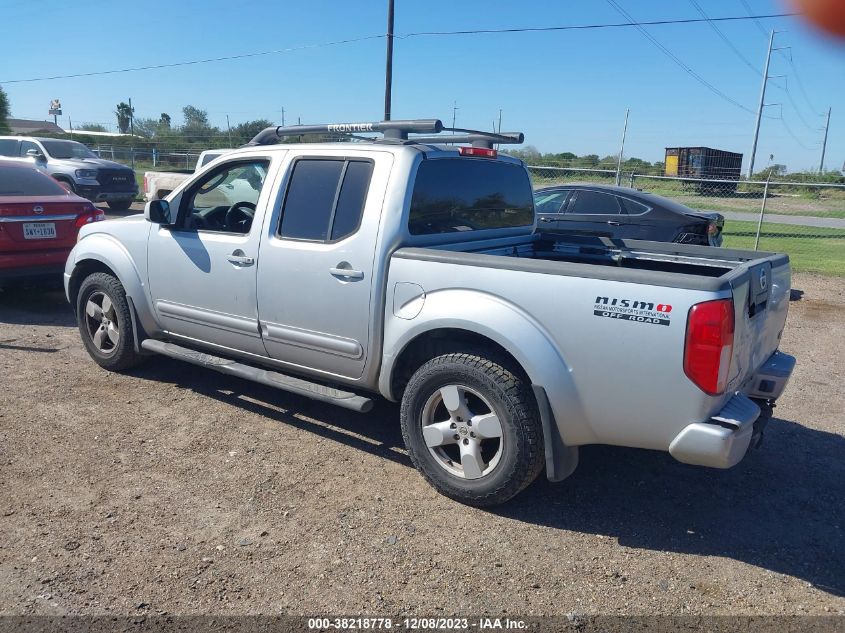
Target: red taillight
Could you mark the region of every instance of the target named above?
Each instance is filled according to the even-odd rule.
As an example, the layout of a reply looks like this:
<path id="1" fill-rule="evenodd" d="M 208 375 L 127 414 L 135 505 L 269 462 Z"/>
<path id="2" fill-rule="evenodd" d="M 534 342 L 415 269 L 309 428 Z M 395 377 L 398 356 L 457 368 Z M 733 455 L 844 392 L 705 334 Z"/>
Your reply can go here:
<path id="1" fill-rule="evenodd" d="M 75 227 L 80 228 L 91 223 L 104 220 L 105 218 L 103 211 L 94 207 L 90 207 L 78 216 L 75 221 Z"/>
<path id="2" fill-rule="evenodd" d="M 719 231 L 717 224 L 715 222 L 711 222 L 708 226 L 708 228 L 707 232 L 709 236 L 714 236 L 718 235 Z"/>
<path id="3" fill-rule="evenodd" d="M 497 158 L 497 150 L 488 148 L 463 146 L 458 149 L 461 156 L 470 156 L 492 158 Z"/>
<path id="4" fill-rule="evenodd" d="M 729 374 L 734 334 L 734 308 L 732 299 L 723 299 L 694 305 L 690 310 L 688 315 L 684 357 L 684 372 L 701 390 L 710 395 L 720 395 L 725 391 Z"/>

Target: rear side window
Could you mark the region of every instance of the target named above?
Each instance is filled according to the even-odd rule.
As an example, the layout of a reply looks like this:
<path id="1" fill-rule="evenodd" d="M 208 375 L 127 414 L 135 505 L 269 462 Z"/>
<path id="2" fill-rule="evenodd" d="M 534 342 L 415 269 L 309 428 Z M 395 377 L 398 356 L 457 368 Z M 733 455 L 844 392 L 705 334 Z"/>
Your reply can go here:
<path id="1" fill-rule="evenodd" d="M 625 211 L 628 215 L 640 215 L 647 212 L 651 209 L 643 204 L 627 198 L 618 198 Z"/>
<path id="2" fill-rule="evenodd" d="M 362 160 L 334 160 L 305 159 L 296 161 L 291 175 L 278 234 L 285 238 L 319 241 L 335 241 L 353 234 L 359 227 L 373 168 L 373 162 Z"/>
<path id="3" fill-rule="evenodd" d="M 534 221 L 534 207 L 530 180 L 523 167 L 509 163 L 471 158 L 425 159 L 419 166 L 414 187 L 409 219 L 409 232 L 413 235 L 423 235 L 476 230 L 524 227 L 532 225 Z"/>
<path id="4" fill-rule="evenodd" d="M 5 156 L 10 157 L 18 155 L 18 141 L 14 139 L 0 139 L 0 156 Z"/>
<path id="5" fill-rule="evenodd" d="M 569 213 L 574 214 L 599 215 L 619 215 L 621 211 L 619 200 L 616 196 L 603 193 L 585 190 L 578 190 L 574 202 L 570 205 Z"/>
<path id="6" fill-rule="evenodd" d="M 49 196 L 66 195 L 67 191 L 51 178 L 34 169 L 10 168 L 0 167 L 0 197 L 5 196 Z"/>

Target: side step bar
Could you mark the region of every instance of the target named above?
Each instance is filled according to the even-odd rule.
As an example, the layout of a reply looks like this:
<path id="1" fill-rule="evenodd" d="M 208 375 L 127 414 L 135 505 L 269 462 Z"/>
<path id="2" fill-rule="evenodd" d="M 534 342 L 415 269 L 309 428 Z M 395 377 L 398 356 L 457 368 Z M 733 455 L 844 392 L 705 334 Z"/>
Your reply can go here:
<path id="1" fill-rule="evenodd" d="M 167 342 L 147 338 L 140 343 L 143 349 L 214 370 L 221 373 L 234 376 L 283 390 L 316 400 L 326 402 L 358 412 L 366 413 L 374 407 L 373 399 L 269 370 L 262 369 Z"/>

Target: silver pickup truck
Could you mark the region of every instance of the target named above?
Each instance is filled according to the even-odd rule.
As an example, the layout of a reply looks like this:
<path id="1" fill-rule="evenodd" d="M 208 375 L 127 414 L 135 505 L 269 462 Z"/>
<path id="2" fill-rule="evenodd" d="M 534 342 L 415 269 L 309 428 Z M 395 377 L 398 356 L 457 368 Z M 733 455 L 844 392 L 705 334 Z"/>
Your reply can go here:
<path id="1" fill-rule="evenodd" d="M 502 503 L 526 487 L 545 468 L 547 478 L 559 481 L 576 469 L 579 446 L 597 443 L 662 450 L 684 463 L 720 468 L 733 467 L 757 441 L 793 370 L 794 358 L 777 350 L 790 302 L 790 265 L 785 255 L 676 244 L 599 239 L 593 244 L 536 232 L 531 182 L 523 162 L 498 153 L 493 146 L 521 140 L 521 135 L 492 135 L 460 130 L 442 138 L 440 120 L 423 120 L 267 129 L 248 146 L 223 155 L 165 199 L 149 202 L 144 215 L 86 225 L 65 269 L 66 294 L 76 313 L 84 346 L 101 367 L 120 372 L 153 352 L 366 413 L 377 396 L 401 403 L 401 430 L 413 463 L 438 491 L 461 502 L 481 506 Z M 385 134 L 368 142 L 276 145 L 276 138 L 320 131 Z"/>

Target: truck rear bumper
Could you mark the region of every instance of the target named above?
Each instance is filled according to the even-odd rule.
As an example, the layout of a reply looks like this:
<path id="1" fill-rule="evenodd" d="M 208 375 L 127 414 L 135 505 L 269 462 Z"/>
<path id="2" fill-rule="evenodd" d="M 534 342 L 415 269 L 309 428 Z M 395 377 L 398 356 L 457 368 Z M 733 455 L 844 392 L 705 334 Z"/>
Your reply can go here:
<path id="1" fill-rule="evenodd" d="M 765 400 L 770 403 L 782 393 L 795 365 L 795 358 L 781 352 L 775 352 L 748 383 L 748 394 L 736 393 L 719 412 L 706 421 L 688 425 L 674 438 L 669 447 L 670 454 L 679 461 L 690 464 L 725 469 L 736 465 L 745 455 L 752 444 L 756 444 L 762 436 L 762 431 L 769 419 L 772 407 L 765 403 L 762 409 L 752 398 Z"/>

